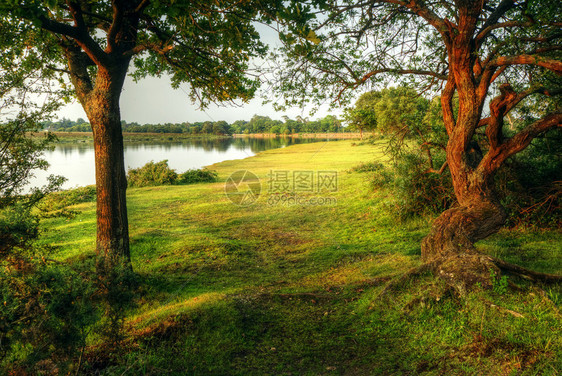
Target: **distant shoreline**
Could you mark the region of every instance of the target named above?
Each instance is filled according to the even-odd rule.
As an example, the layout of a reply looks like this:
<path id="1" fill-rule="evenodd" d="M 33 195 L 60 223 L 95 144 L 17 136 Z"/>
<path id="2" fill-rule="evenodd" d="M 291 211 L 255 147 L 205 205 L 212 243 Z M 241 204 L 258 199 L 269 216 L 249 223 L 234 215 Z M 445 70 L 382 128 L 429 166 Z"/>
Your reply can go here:
<path id="1" fill-rule="evenodd" d="M 151 133 L 123 132 L 124 141 L 148 141 L 152 140 L 159 141 L 175 141 L 189 139 L 210 139 L 233 138 L 244 138 L 248 137 L 259 138 L 282 138 L 286 137 L 295 138 L 312 138 L 335 139 L 360 139 L 360 133 L 301 133 L 285 135 L 280 135 L 268 133 L 241 134 L 225 135 L 202 134 L 168 133 Z M 92 132 L 70 132 L 52 131 L 51 133 L 57 137 L 59 142 L 72 141 L 91 141 L 93 136 Z M 42 132 L 34 132 L 31 136 L 38 137 L 46 134 L 46 130 Z"/>
<path id="2" fill-rule="evenodd" d="M 232 137 L 237 138 L 245 137 L 266 138 L 286 137 L 299 138 L 322 138 L 345 139 L 360 139 L 360 133 L 329 133 L 323 132 L 321 133 L 301 133 L 285 135 L 280 135 L 268 133 L 242 134 L 233 134 Z"/>

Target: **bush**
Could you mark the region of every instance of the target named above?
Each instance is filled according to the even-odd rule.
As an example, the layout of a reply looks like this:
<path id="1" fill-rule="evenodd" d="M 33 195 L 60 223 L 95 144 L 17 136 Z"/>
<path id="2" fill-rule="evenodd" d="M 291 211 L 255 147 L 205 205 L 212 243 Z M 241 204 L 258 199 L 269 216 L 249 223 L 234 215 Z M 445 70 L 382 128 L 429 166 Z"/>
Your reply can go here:
<path id="1" fill-rule="evenodd" d="M 455 202 L 455 198 L 449 174 L 445 173 L 441 175 L 427 172 L 427 163 L 425 156 L 412 153 L 404 153 L 400 158 L 395 160 L 394 164 L 388 167 L 381 163 L 374 162 L 361 164 L 351 169 L 352 172 L 372 173 L 372 184 L 374 188 L 388 188 L 393 192 L 395 201 L 391 211 L 401 219 L 427 214 L 437 214 L 449 208 Z"/>
<path id="2" fill-rule="evenodd" d="M 562 228 L 562 133 L 554 131 L 540 138 L 535 139 L 528 148 L 516 156 L 497 173 L 496 184 L 501 201 L 506 209 L 508 215 L 507 224 L 512 227 L 522 225 L 543 228 Z"/>
<path id="3" fill-rule="evenodd" d="M 368 162 L 364 163 L 361 163 L 350 170 L 352 172 L 361 172 L 359 173 L 368 172 L 376 172 L 384 169 L 385 167 L 382 163 L 376 162 Z"/>
<path id="4" fill-rule="evenodd" d="M 87 202 L 94 202 L 96 199 L 96 187 L 92 185 L 92 186 L 79 187 L 74 189 L 65 190 L 48 194 L 39 202 L 38 206 L 41 211 L 46 212 L 62 211 L 69 206 Z"/>
<path id="5" fill-rule="evenodd" d="M 138 187 L 162 185 L 183 184 L 190 184 L 204 182 L 212 182 L 216 181 L 218 174 L 214 171 L 206 169 L 191 169 L 179 175 L 172 169 L 168 166 L 167 159 L 156 163 L 151 161 L 142 167 L 135 169 L 129 169 L 128 174 L 128 185 L 131 187 Z"/>
<path id="6" fill-rule="evenodd" d="M 142 167 L 135 169 L 129 169 L 127 176 L 128 185 L 131 187 L 140 187 L 162 185 L 170 185 L 175 183 L 178 177 L 178 174 L 168 166 L 168 160 L 164 160 L 156 163 L 152 162 L 154 161 L 149 162 Z"/>
<path id="7" fill-rule="evenodd" d="M 7 366 L 20 368 L 24 367 L 36 372 L 38 364 L 53 369 L 57 369 L 62 374 L 79 352 L 80 348 L 84 347 L 87 335 L 99 318 L 100 313 L 96 306 L 94 285 L 90 277 L 92 273 L 81 273 L 65 265 L 38 261 L 30 262 L 25 271 L 5 265 L 0 272 L 0 291 L 2 302 L 0 306 L 0 340 L 2 344 L 2 351 L 0 355 L 0 363 L 5 370 Z"/>
<path id="8" fill-rule="evenodd" d="M 181 184 L 188 184 L 204 182 L 213 182 L 217 180 L 218 175 L 216 171 L 205 169 L 190 169 L 179 176 L 178 183 Z"/>
<path id="9" fill-rule="evenodd" d="M 37 218 L 32 216 L 30 212 L 30 208 L 20 204 L 11 205 L 0 210 L 0 261 L 4 260 L 9 257 L 11 258 L 19 256 L 15 252 L 25 250 L 26 246 L 37 237 L 39 233 L 38 226 L 38 222 Z"/>
<path id="10" fill-rule="evenodd" d="M 427 163 L 422 155 L 412 154 L 405 154 L 401 159 L 397 161 L 394 167 L 394 179 L 392 183 L 392 187 L 397 199 L 399 208 L 398 213 L 399 217 L 404 218 L 426 214 L 437 214 L 447 209 L 455 202 L 455 198 L 450 175 L 447 173 L 439 174 L 427 172 Z"/>

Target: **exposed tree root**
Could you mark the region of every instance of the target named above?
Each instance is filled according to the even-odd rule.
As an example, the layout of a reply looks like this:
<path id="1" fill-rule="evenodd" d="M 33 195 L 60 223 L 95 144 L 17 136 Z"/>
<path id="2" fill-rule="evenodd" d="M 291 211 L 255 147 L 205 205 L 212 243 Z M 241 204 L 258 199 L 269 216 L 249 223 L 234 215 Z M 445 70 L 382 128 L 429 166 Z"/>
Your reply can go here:
<path id="1" fill-rule="evenodd" d="M 381 292 L 379 293 L 377 297 L 381 297 L 385 295 L 390 291 L 399 286 L 411 278 L 427 272 L 431 271 L 435 263 L 427 263 L 418 267 L 414 267 L 405 273 L 401 275 L 396 277 L 388 282 Z"/>
<path id="2" fill-rule="evenodd" d="M 435 260 L 411 269 L 405 273 L 390 280 L 379 294 L 378 297 L 382 297 L 392 290 L 414 277 L 427 272 L 432 272 L 437 277 L 441 279 L 460 296 L 464 296 L 470 291 L 473 286 L 478 284 L 482 287 L 486 288 L 490 288 L 492 284 L 491 270 L 508 272 L 517 275 L 533 282 L 554 283 L 562 283 L 562 276 L 537 272 L 482 254 L 461 254 L 441 260 Z M 510 287 L 514 289 L 521 290 L 517 285 L 510 283 Z"/>
<path id="3" fill-rule="evenodd" d="M 500 269 L 519 276 L 526 279 L 536 282 L 551 283 L 562 283 L 562 276 L 558 275 L 542 273 L 530 270 L 514 264 L 512 264 L 502 260 L 494 258 L 491 258 L 492 262 Z"/>

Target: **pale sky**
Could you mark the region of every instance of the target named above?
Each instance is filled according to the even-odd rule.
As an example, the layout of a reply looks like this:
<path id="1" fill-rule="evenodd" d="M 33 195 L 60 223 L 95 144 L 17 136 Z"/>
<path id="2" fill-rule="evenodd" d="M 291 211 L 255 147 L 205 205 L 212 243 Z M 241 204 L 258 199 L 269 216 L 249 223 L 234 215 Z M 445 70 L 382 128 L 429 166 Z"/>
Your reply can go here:
<path id="1" fill-rule="evenodd" d="M 121 112 L 121 118 L 128 122 L 136 122 L 140 124 L 153 123 L 173 123 L 207 121 L 217 121 L 224 120 L 231 123 L 237 120 L 250 120 L 254 114 L 271 117 L 273 119 L 281 119 L 284 114 L 295 120 L 296 116 L 309 117 L 310 109 L 292 108 L 285 112 L 276 112 L 270 104 L 262 104 L 263 100 L 259 96 L 241 107 L 211 105 L 204 111 L 199 110 L 197 105 L 192 103 L 188 95 L 189 88 L 185 83 L 182 89 L 175 90 L 171 88 L 168 77 L 158 78 L 149 77 L 137 83 L 128 77 L 125 83 L 120 102 Z M 58 112 L 58 118 L 65 117 L 75 121 L 79 117 L 88 120 L 79 102 L 75 100 L 72 104 L 67 105 Z M 319 109 L 312 118 L 317 119 L 330 114 L 335 115 L 341 115 L 342 110 L 335 110 L 329 111 L 327 104 Z"/>

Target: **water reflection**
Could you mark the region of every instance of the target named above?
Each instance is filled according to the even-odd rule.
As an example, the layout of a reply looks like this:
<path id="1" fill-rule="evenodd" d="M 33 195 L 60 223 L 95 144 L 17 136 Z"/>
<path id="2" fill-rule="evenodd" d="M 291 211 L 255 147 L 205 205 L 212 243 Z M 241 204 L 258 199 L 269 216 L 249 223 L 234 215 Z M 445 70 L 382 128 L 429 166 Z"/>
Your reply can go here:
<path id="1" fill-rule="evenodd" d="M 175 141 L 163 141 L 124 142 L 125 164 L 127 168 L 136 168 L 142 166 L 150 161 L 158 161 L 167 159 L 170 167 L 179 172 L 194 168 L 199 168 L 226 160 L 241 159 L 252 156 L 261 151 L 288 146 L 294 144 L 314 142 L 325 142 L 325 139 L 306 139 L 285 137 L 269 138 L 241 137 L 237 138 L 211 139 L 191 139 Z M 40 186 L 46 183 L 48 175 L 52 174 L 65 176 L 68 180 L 63 187 L 66 188 L 95 184 L 94 155 L 92 143 L 77 142 L 75 143 L 61 143 L 56 145 L 54 149 L 45 153 L 45 157 L 50 165 L 49 171 L 38 171 L 30 186 Z"/>

